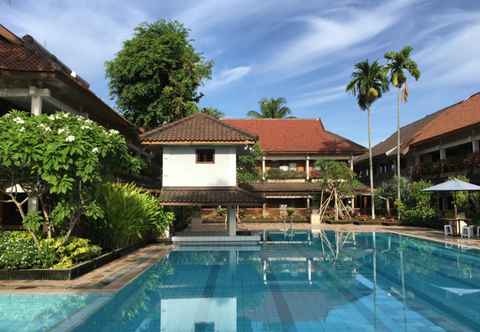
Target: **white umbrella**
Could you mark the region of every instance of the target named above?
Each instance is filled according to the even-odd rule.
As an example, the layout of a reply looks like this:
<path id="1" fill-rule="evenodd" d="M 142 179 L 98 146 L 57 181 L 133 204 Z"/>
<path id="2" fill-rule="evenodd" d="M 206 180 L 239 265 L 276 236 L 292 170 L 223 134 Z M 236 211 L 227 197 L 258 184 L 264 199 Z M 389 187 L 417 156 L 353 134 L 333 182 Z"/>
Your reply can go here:
<path id="1" fill-rule="evenodd" d="M 430 192 L 444 192 L 467 191 L 480 191 L 480 186 L 470 183 L 457 179 L 453 179 L 430 187 L 425 189 L 423 189 L 423 191 Z"/>

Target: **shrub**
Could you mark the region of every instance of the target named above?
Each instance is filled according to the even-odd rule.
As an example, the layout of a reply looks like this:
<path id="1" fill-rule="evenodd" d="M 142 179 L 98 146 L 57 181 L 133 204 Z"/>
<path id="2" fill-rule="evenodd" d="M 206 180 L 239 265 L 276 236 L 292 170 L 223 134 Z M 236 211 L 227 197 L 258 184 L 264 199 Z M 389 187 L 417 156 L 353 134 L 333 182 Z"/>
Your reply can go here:
<path id="1" fill-rule="evenodd" d="M 71 238 L 70 241 L 62 245 L 64 238 L 46 239 L 41 241 L 38 248 L 35 244 L 33 238 L 30 233 L 18 231 L 0 233 L 0 269 L 13 269 L 56 268 L 69 268 L 76 264 L 100 255 L 102 249 L 98 246 L 92 244 L 89 240 L 80 238 Z"/>
<path id="2" fill-rule="evenodd" d="M 411 182 L 408 187 L 408 191 L 405 198 L 401 204 L 395 203 L 401 214 L 402 222 L 407 224 L 423 226 L 429 226 L 436 216 L 436 212 L 434 208 L 431 207 L 431 198 L 432 194 L 422 190 L 432 185 L 427 181 L 418 181 L 416 182 Z"/>
<path id="3" fill-rule="evenodd" d="M 94 223 L 92 231 L 92 235 L 103 248 L 119 248 L 131 245 L 152 236 L 163 233 L 173 221 L 174 217 L 174 213 L 165 211 L 160 205 L 156 197 L 142 190 L 133 184 L 105 184 L 100 191 L 100 203 L 104 213 L 103 219 Z"/>

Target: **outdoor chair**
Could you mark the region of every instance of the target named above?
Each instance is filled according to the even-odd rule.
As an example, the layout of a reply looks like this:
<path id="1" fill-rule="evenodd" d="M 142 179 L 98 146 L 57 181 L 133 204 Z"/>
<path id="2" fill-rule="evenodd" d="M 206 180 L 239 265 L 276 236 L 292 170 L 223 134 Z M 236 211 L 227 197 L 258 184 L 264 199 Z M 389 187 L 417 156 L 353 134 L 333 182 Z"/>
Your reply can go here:
<path id="1" fill-rule="evenodd" d="M 452 225 L 444 225 L 444 235 L 446 236 L 450 235 L 451 237 L 453 234 L 453 230 Z"/>
<path id="2" fill-rule="evenodd" d="M 467 237 L 469 239 L 474 236 L 474 227 L 476 226 L 463 226 L 461 232 L 461 236 L 462 238 Z"/>

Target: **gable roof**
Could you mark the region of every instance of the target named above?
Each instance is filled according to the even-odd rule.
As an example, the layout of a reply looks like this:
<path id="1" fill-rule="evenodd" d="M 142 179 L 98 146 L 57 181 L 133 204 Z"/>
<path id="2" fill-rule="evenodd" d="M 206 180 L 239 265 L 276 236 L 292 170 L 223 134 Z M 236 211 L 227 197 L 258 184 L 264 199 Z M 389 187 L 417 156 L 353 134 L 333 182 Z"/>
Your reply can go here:
<path id="1" fill-rule="evenodd" d="M 447 107 L 437 112 L 435 117 L 434 117 L 425 125 L 412 142 L 413 145 L 442 135 L 454 132 L 460 129 L 468 127 L 476 124 L 480 124 L 480 92 L 477 93 L 462 101 Z"/>
<path id="2" fill-rule="evenodd" d="M 401 146 L 401 153 L 404 154 L 408 152 L 409 147 L 429 140 L 476 124 L 480 124 L 480 92 L 464 100 L 449 106 L 418 120 L 400 128 Z M 388 155 L 396 154 L 397 136 L 396 130 L 392 135 L 372 148 L 373 156 Z M 368 158 L 368 154 L 363 154 L 356 160 L 364 160 Z"/>
<path id="3" fill-rule="evenodd" d="M 262 149 L 265 153 L 272 154 L 325 154 L 323 155 L 359 154 L 364 152 L 365 148 L 345 138 L 330 132 L 325 129 L 320 119 L 224 119 L 223 122 L 242 129 L 250 133 L 259 137 L 259 142 Z"/>
<path id="4" fill-rule="evenodd" d="M 141 135 L 141 142 L 148 144 L 185 144 L 202 143 L 225 144 L 253 144 L 256 140 L 256 136 L 226 123 L 213 117 L 201 112 L 197 112 L 192 115 L 165 125 L 147 132 Z"/>

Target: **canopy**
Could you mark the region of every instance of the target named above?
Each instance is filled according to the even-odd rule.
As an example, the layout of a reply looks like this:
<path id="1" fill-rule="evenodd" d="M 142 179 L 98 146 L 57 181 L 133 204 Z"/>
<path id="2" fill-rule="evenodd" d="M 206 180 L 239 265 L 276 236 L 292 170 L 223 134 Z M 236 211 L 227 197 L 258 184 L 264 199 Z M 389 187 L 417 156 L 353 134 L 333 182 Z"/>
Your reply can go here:
<path id="1" fill-rule="evenodd" d="M 466 191 L 480 191 L 480 186 L 456 179 L 453 179 L 430 187 L 423 190 L 423 191 L 432 192 L 443 192 Z"/>

